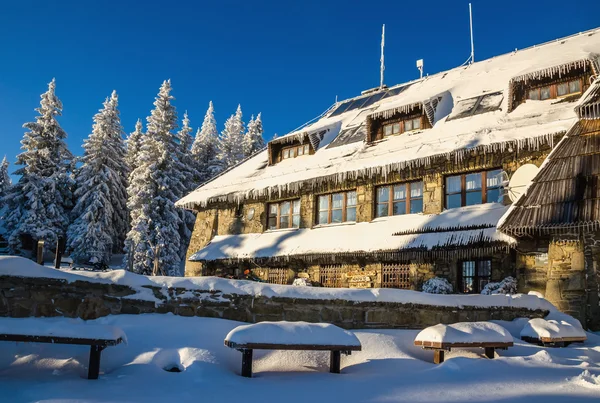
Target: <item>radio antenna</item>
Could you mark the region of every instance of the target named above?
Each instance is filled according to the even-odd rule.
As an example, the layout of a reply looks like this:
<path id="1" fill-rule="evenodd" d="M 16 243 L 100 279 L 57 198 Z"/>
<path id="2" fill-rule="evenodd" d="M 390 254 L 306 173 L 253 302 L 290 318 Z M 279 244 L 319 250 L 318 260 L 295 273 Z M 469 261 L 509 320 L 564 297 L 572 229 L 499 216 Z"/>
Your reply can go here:
<path id="1" fill-rule="evenodd" d="M 382 29 L 381 50 L 381 56 L 380 63 L 381 61 L 380 68 L 380 89 L 383 89 L 384 85 L 384 72 L 385 68 L 384 61 L 384 54 L 385 34 L 385 24 L 383 24 Z"/>
<path id="2" fill-rule="evenodd" d="M 469 8 L 470 28 L 470 33 L 471 47 L 470 64 L 474 63 L 474 49 L 473 32 L 472 13 L 472 6 L 470 2 L 469 4 Z"/>

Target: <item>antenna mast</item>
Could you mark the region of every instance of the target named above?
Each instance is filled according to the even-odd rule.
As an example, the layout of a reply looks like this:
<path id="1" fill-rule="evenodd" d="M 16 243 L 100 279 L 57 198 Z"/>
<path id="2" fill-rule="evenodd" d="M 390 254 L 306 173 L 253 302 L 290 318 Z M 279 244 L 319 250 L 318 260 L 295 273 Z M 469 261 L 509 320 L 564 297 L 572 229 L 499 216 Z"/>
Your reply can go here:
<path id="1" fill-rule="evenodd" d="M 470 26 L 470 30 L 471 48 L 470 63 L 471 65 L 474 61 L 474 50 L 473 33 L 472 14 L 472 7 L 470 2 L 469 4 Z"/>
<path id="2" fill-rule="evenodd" d="M 382 89 L 384 85 L 384 72 L 385 68 L 384 61 L 384 54 L 385 34 L 385 24 L 383 24 L 382 29 L 381 50 L 381 56 L 380 63 L 381 61 L 380 68 L 380 89 Z"/>

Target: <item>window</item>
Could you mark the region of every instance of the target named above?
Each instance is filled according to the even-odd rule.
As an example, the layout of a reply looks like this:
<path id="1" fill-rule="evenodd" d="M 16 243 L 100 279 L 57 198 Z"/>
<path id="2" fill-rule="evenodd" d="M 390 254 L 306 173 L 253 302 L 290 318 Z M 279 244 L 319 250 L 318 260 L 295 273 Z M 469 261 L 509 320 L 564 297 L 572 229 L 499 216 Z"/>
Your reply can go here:
<path id="1" fill-rule="evenodd" d="M 571 80 L 571 81 L 548 85 L 536 88 L 530 89 L 528 93 L 528 99 L 533 100 L 542 100 L 551 99 L 577 94 L 582 92 L 582 84 L 581 79 Z"/>
<path id="2" fill-rule="evenodd" d="M 384 217 L 392 215 L 411 214 L 418 213 L 423 211 L 423 181 L 414 182 L 387 186 L 377 187 L 376 202 L 376 217 Z"/>
<path id="3" fill-rule="evenodd" d="M 343 282 L 342 278 L 343 274 L 341 265 L 332 265 L 328 266 L 320 266 L 320 282 L 323 287 L 329 287 L 338 288 L 343 287 Z"/>
<path id="4" fill-rule="evenodd" d="M 352 221 L 356 221 L 356 201 L 357 203 L 356 191 L 349 191 L 347 192 L 343 192 L 319 196 L 318 201 L 318 224 L 325 224 L 338 223 Z"/>
<path id="5" fill-rule="evenodd" d="M 410 266 L 406 264 L 384 264 L 382 267 L 382 279 L 381 288 L 392 288 L 409 289 L 411 288 L 410 277 Z"/>
<path id="6" fill-rule="evenodd" d="M 421 117 L 416 117 L 418 118 L 413 118 L 409 119 L 399 122 L 387 124 L 383 126 L 383 136 L 385 137 L 389 136 L 403 133 L 408 131 L 415 130 L 422 128 Z"/>
<path id="7" fill-rule="evenodd" d="M 288 270 L 284 268 L 268 268 L 267 271 L 267 282 L 271 284 L 280 284 L 284 285 L 288 284 Z"/>
<path id="8" fill-rule="evenodd" d="M 474 261 L 462 261 L 460 264 L 460 276 L 459 286 L 462 293 L 480 293 L 484 286 L 490 282 L 491 278 L 491 260 L 476 260 Z"/>
<path id="9" fill-rule="evenodd" d="M 300 200 L 297 199 L 292 201 L 281 201 L 283 202 L 269 204 L 268 211 L 268 230 L 292 228 L 299 228 L 300 220 Z"/>
<path id="10" fill-rule="evenodd" d="M 282 149 L 281 159 L 284 160 L 284 159 L 295 158 L 300 156 L 307 155 L 310 153 L 310 148 L 309 144 L 304 144 L 302 145 L 301 145 L 289 147 Z"/>
<path id="11" fill-rule="evenodd" d="M 446 209 L 492 202 L 498 202 L 501 196 L 501 177 L 500 179 L 501 170 L 495 170 L 472 173 L 446 177 Z"/>

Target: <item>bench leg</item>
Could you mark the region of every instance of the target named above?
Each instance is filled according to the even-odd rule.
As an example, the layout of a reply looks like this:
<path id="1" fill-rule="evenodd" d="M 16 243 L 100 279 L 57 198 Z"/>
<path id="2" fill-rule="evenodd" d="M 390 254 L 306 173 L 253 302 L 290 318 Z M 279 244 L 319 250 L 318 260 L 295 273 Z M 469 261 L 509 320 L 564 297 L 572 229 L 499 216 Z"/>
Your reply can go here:
<path id="1" fill-rule="evenodd" d="M 96 345 L 92 345 L 90 350 L 90 354 L 88 366 L 88 379 L 98 379 L 100 367 L 100 363 L 101 353 L 104 347 Z"/>
<path id="2" fill-rule="evenodd" d="M 241 375 L 244 377 L 252 378 L 252 366 L 253 350 L 251 349 L 245 349 L 243 350 L 242 351 L 242 370 Z"/>
<path id="3" fill-rule="evenodd" d="M 436 364 L 440 364 L 444 362 L 444 355 L 445 351 L 443 350 L 434 350 L 434 363 Z"/>
<path id="4" fill-rule="evenodd" d="M 495 351 L 494 347 L 485 347 L 485 356 L 489 359 L 493 359 L 495 356 Z"/>
<path id="5" fill-rule="evenodd" d="M 341 371 L 341 351 L 337 350 L 339 351 L 331 351 L 330 354 L 330 373 L 338 373 L 338 375 Z"/>

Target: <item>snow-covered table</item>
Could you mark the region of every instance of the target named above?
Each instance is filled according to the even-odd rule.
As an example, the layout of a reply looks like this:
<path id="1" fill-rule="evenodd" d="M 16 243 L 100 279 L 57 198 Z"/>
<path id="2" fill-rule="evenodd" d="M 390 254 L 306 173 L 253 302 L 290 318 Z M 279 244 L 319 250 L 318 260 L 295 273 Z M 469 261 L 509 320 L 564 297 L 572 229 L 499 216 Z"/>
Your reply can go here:
<path id="1" fill-rule="evenodd" d="M 423 348 L 434 350 L 434 363 L 438 364 L 444 362 L 444 352 L 449 351 L 453 348 L 466 347 L 483 347 L 487 358 L 493 359 L 495 354 L 495 349 L 506 349 L 513 346 L 513 339 L 510 333 L 504 328 L 497 324 L 486 322 L 463 322 L 449 325 L 440 324 L 429 327 L 420 332 L 415 339 L 414 344 Z"/>
<path id="2" fill-rule="evenodd" d="M 236 349 L 242 353 L 242 377 L 252 377 L 252 357 L 254 349 L 279 350 L 305 350 L 330 351 L 330 373 L 340 373 L 341 359 L 341 354 L 349 355 L 353 351 L 361 351 L 361 344 L 357 337 L 352 333 L 331 324 L 299 322 L 264 322 L 236 327 L 225 337 L 224 344 L 228 347 Z"/>
<path id="3" fill-rule="evenodd" d="M 16 318 L 10 319 L 4 318 L 0 326 L 0 341 L 28 342 L 39 343 L 90 345 L 90 353 L 88 369 L 88 379 L 98 379 L 99 374 L 101 353 L 107 346 L 115 346 L 126 341 L 125 333 L 119 328 L 110 326 L 75 323 L 71 320 L 60 321 L 50 324 L 46 321 L 36 318 Z"/>

